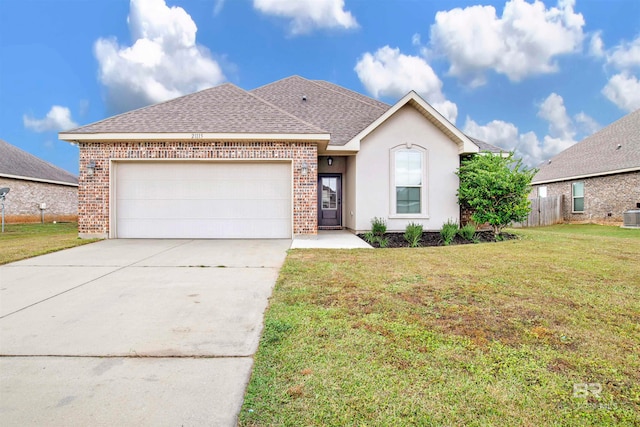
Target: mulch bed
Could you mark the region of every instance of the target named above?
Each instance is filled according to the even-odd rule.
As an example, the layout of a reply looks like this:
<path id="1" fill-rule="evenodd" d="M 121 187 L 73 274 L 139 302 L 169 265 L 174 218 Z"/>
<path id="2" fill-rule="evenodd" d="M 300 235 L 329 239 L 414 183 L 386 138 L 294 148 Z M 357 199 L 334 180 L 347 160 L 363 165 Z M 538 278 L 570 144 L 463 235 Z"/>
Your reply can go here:
<path id="1" fill-rule="evenodd" d="M 435 246 L 444 246 L 442 238 L 439 232 L 423 232 L 420 247 Z M 403 248 L 410 247 L 404 237 L 404 233 L 385 233 L 384 237 L 388 239 L 388 248 Z M 478 242 L 481 243 L 495 242 L 496 241 L 493 235 L 492 231 L 477 231 L 475 236 Z M 467 240 L 456 234 L 451 245 L 469 244 L 476 243 Z M 502 240 L 508 240 L 517 239 L 518 235 L 507 233 L 502 233 Z M 366 241 L 364 238 L 364 234 L 358 234 L 358 237 Z M 373 243 L 372 246 L 376 248 L 380 247 L 378 243 Z"/>

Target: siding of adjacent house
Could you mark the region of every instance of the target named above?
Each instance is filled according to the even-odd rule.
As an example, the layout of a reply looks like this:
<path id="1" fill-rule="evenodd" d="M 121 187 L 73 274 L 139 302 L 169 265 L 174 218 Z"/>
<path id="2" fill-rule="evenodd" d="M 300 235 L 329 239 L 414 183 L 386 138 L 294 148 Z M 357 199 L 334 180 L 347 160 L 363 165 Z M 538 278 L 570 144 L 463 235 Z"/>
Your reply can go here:
<path id="1" fill-rule="evenodd" d="M 563 214 L 565 221 L 574 222 L 590 221 L 597 222 L 613 222 L 617 223 L 623 221 L 623 213 L 628 210 L 636 208 L 636 204 L 640 202 L 640 171 L 626 173 L 600 176 L 535 185 L 532 192 L 532 197 L 537 197 L 539 187 L 547 186 L 547 196 L 564 195 Z M 584 182 L 584 212 L 580 213 L 572 212 L 572 186 L 573 182 Z"/>
<path id="2" fill-rule="evenodd" d="M 24 223 L 41 221 L 40 203 L 46 203 L 45 222 L 58 221 L 77 221 L 78 191 L 77 186 L 72 186 L 0 177 L 0 187 L 6 187 L 11 188 L 5 199 L 5 219 L 7 223 Z"/>

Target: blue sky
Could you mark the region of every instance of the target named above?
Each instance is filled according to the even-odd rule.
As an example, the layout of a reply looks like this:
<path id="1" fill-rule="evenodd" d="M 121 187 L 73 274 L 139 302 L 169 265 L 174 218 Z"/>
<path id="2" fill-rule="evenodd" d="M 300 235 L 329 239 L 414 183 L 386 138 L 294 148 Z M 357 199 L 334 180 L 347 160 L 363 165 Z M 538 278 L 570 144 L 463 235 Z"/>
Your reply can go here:
<path id="1" fill-rule="evenodd" d="M 57 132 L 122 112 L 229 81 L 248 90 L 291 75 L 327 80 L 392 104 L 413 88 L 467 134 L 514 151 L 528 163 L 534 166 L 640 106 L 640 0 L 489 1 L 421 0 L 131 0 L 0 0 L 0 138 L 77 175 L 79 149 L 57 138 Z"/>

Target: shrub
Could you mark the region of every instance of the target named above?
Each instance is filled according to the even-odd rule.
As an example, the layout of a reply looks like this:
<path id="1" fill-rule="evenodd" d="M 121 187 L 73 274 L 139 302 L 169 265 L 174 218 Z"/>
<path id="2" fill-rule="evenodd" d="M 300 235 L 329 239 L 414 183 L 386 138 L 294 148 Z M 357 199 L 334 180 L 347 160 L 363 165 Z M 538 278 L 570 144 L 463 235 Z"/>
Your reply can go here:
<path id="1" fill-rule="evenodd" d="M 515 159 L 512 152 L 506 157 L 491 154 L 481 155 L 476 155 L 462 161 L 461 165 L 457 173 L 460 179 L 458 198 L 461 206 L 470 208 L 473 212 L 471 217 L 475 223 L 480 224 L 489 223 L 492 227 L 494 235 L 497 237 L 507 225 L 514 221 L 521 221 L 526 218 L 530 210 L 530 204 L 528 197 L 531 187 L 531 181 L 537 170 L 529 168 L 523 165 L 521 159 Z"/>
<path id="2" fill-rule="evenodd" d="M 408 242 L 410 247 L 419 247 L 423 232 L 423 228 L 422 224 L 415 223 L 411 222 L 406 227 L 404 235 L 404 239 Z"/>
<path id="3" fill-rule="evenodd" d="M 458 232 L 459 235 L 466 240 L 469 241 L 477 242 L 478 241 L 475 237 L 476 229 L 474 225 L 472 224 L 467 224 L 459 229 Z"/>
<path id="4" fill-rule="evenodd" d="M 373 234 L 377 236 L 381 236 L 385 234 L 387 230 L 387 226 L 386 221 L 382 218 L 374 217 L 371 221 L 372 228 L 371 230 Z"/>
<path id="5" fill-rule="evenodd" d="M 450 245 L 458 231 L 458 224 L 454 220 L 450 219 L 444 223 L 441 231 L 440 232 L 444 245 Z"/>
<path id="6" fill-rule="evenodd" d="M 389 243 L 389 242 L 388 238 L 385 238 L 378 236 L 378 243 L 380 248 L 384 248 L 388 247 Z"/>
<path id="7" fill-rule="evenodd" d="M 374 235 L 372 231 L 367 231 L 369 232 L 364 233 L 364 238 L 369 244 L 373 244 L 377 240 L 377 236 Z"/>

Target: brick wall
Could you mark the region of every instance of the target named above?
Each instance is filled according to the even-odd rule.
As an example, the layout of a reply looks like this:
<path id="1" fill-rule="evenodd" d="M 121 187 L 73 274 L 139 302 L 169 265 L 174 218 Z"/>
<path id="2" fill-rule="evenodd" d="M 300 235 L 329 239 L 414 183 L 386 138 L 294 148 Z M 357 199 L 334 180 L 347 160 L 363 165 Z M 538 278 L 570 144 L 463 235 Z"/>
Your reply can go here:
<path id="1" fill-rule="evenodd" d="M 640 172 L 632 172 L 619 174 L 537 185 L 533 188 L 532 197 L 537 197 L 538 186 L 546 186 L 548 196 L 564 194 L 563 215 L 565 221 L 574 222 L 590 221 L 595 222 L 608 222 L 621 223 L 623 219 L 623 213 L 628 210 L 636 208 L 636 203 L 640 203 Z M 573 182 L 584 182 L 584 213 L 572 213 L 572 186 Z"/>
<path id="2" fill-rule="evenodd" d="M 41 203 L 46 203 L 45 222 L 58 221 L 76 221 L 78 210 L 78 187 L 6 178 L 0 177 L 0 187 L 10 187 L 10 192 L 6 195 L 5 206 L 5 219 L 7 223 L 30 222 L 41 222 L 41 211 L 39 207 Z"/>
<path id="3" fill-rule="evenodd" d="M 293 159 L 293 234 L 317 234 L 317 146 L 313 143 L 298 142 L 294 143 L 284 142 L 131 142 L 101 143 L 80 143 L 80 167 L 78 203 L 79 235 L 90 236 L 97 235 L 107 238 L 109 231 L 109 185 L 110 181 L 109 170 L 110 159 L 245 159 L 249 161 L 253 159 Z M 95 173 L 91 176 L 87 174 L 87 164 L 93 160 L 96 164 Z M 308 166 L 308 175 L 303 175 L 299 172 L 304 161 Z"/>

